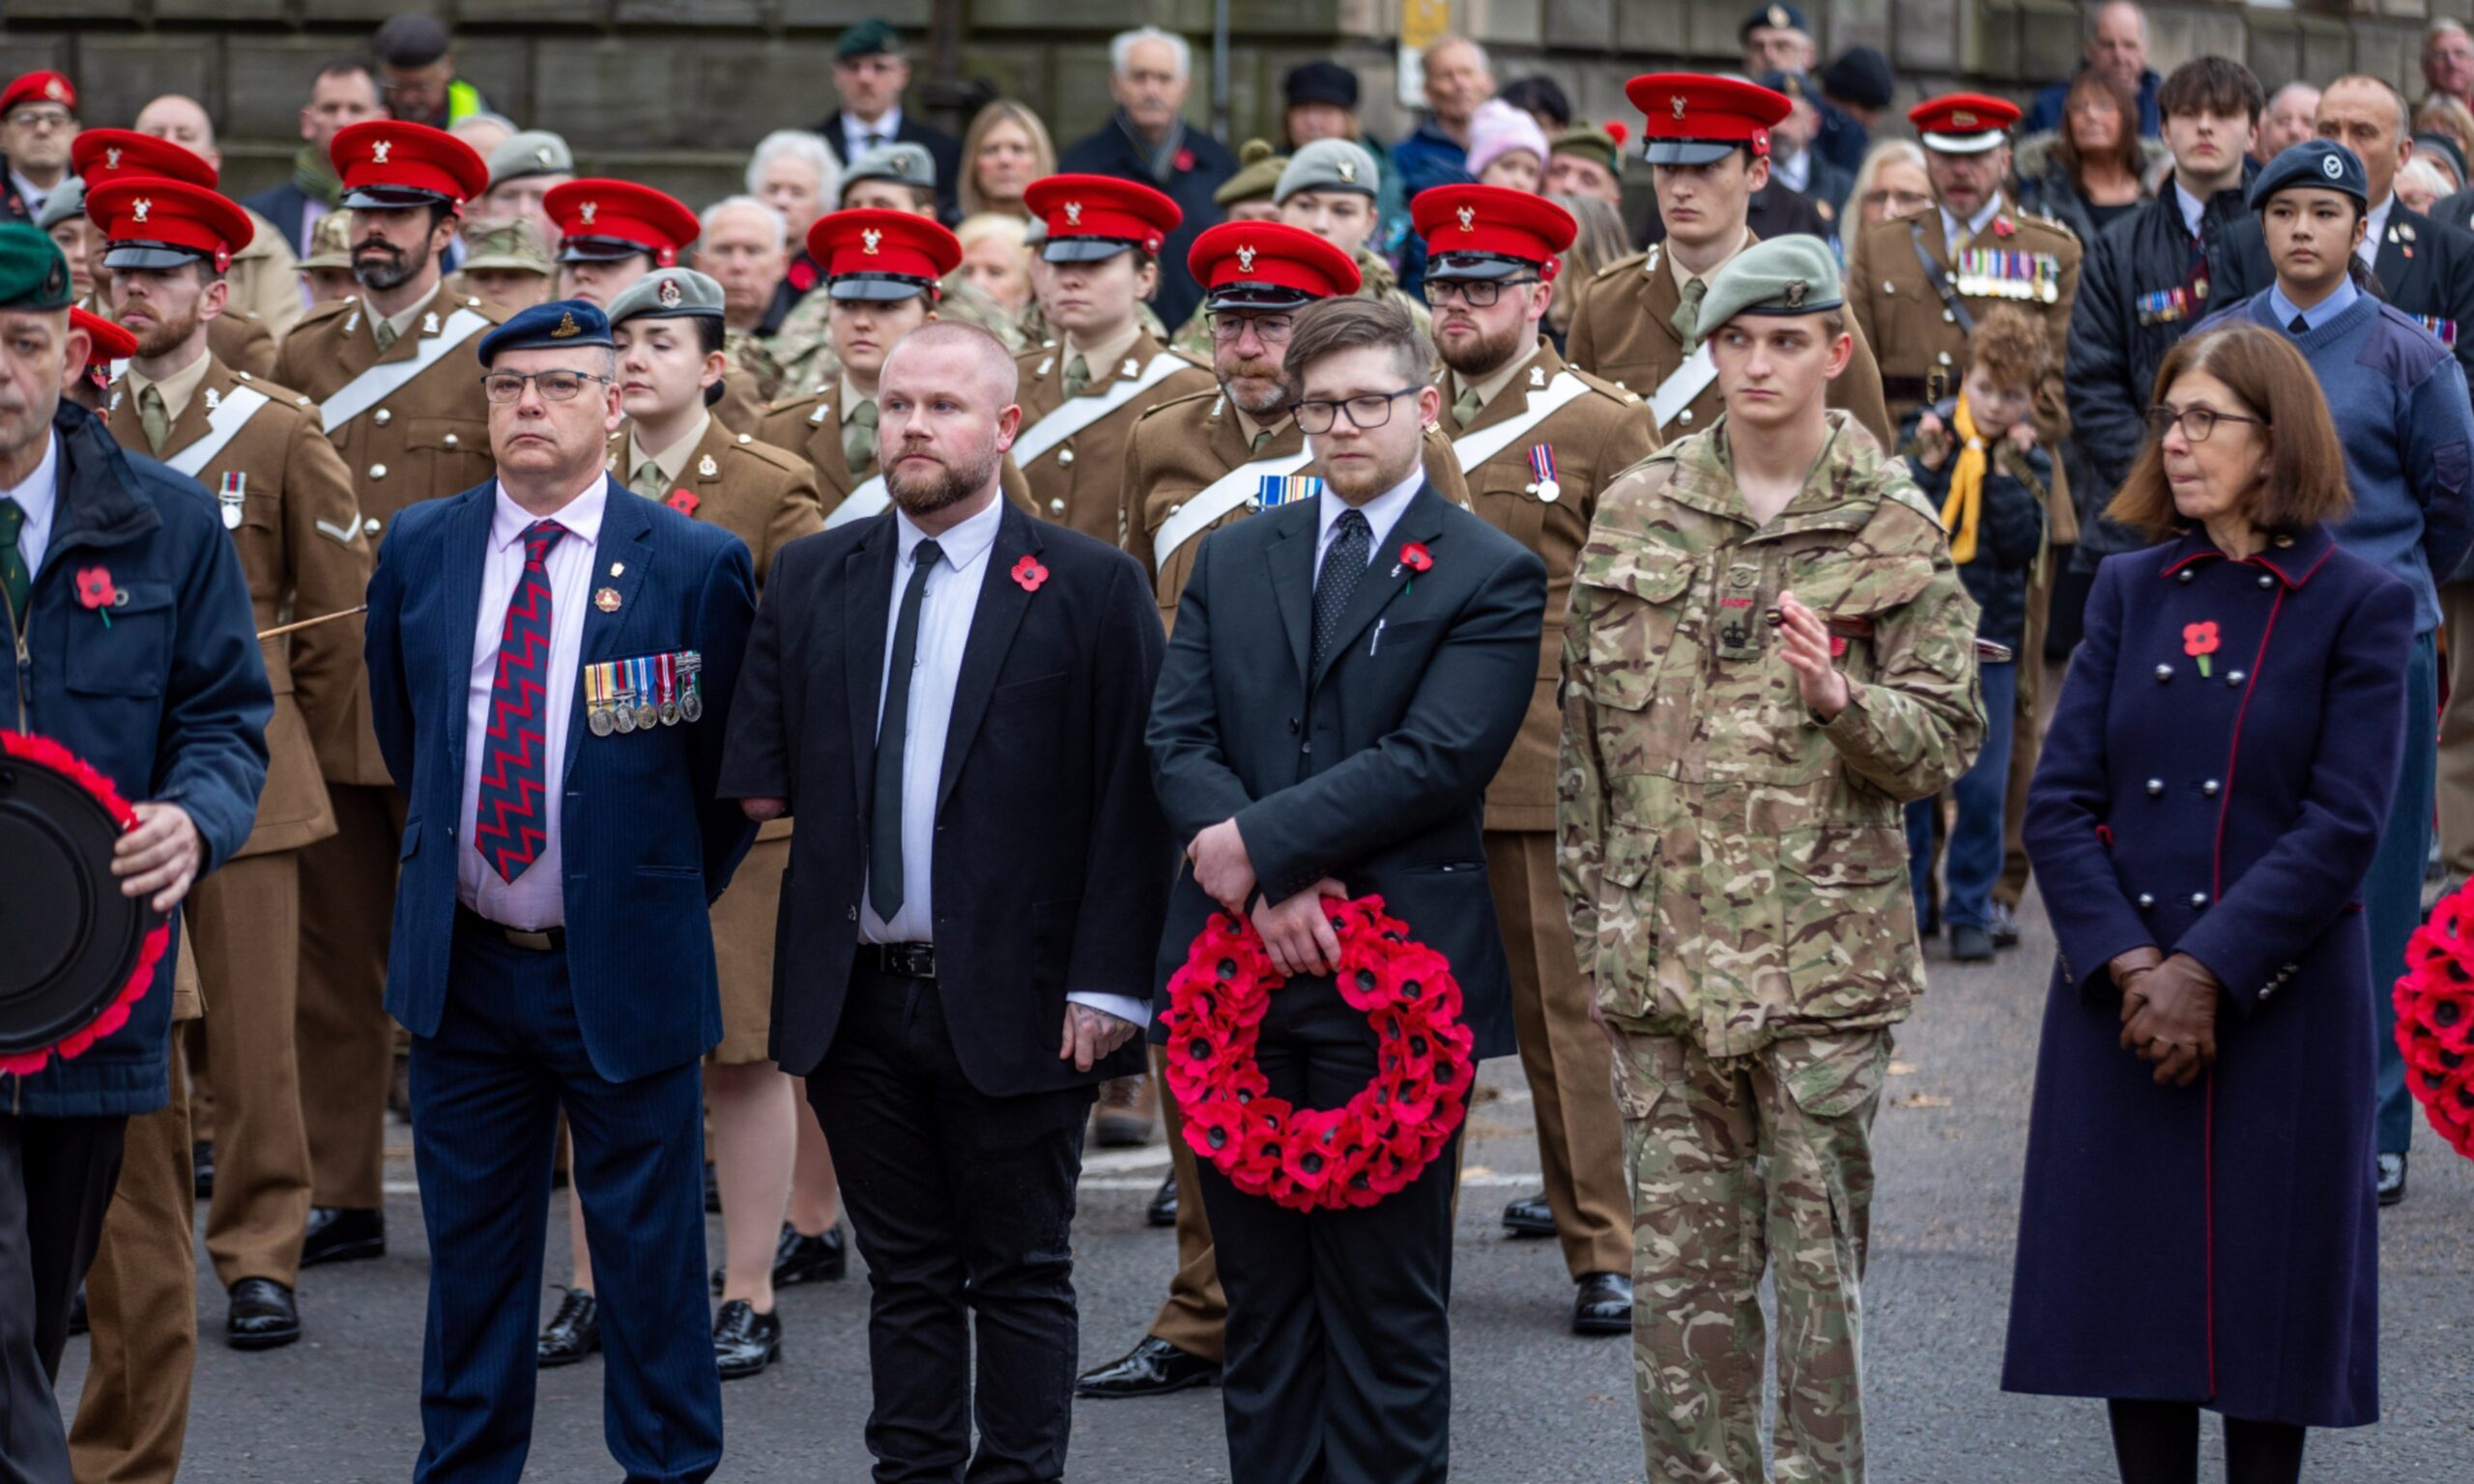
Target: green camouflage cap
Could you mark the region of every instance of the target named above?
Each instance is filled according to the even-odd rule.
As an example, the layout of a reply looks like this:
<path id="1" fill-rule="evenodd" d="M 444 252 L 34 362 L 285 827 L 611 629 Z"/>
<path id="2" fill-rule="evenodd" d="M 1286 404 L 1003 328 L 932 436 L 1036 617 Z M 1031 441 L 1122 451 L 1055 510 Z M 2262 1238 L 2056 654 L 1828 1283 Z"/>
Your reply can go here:
<path id="1" fill-rule="evenodd" d="M 852 185 L 864 180 L 883 180 L 933 190 L 937 186 L 935 159 L 924 145 L 903 142 L 890 144 L 862 152 L 843 170 L 840 188 L 846 193 Z"/>
<path id="2" fill-rule="evenodd" d="M 607 315 L 614 327 L 637 318 L 723 317 L 725 294 L 716 279 L 691 269 L 673 267 L 651 271 L 621 292 L 612 302 Z"/>
<path id="3" fill-rule="evenodd" d="M 84 214 L 85 190 L 81 178 L 71 176 L 63 179 L 49 193 L 41 212 L 36 218 L 36 227 L 45 232 L 62 221 Z"/>
<path id="4" fill-rule="evenodd" d="M 550 174 L 574 174 L 576 167 L 570 147 L 561 135 L 547 130 L 530 129 L 512 133 L 493 150 L 488 158 L 488 188 L 493 188 L 507 182 Z"/>
<path id="5" fill-rule="evenodd" d="M 70 275 L 62 251 L 43 230 L 22 221 L 0 224 L 0 310 L 49 311 L 69 308 L 72 298 Z"/>
<path id="6" fill-rule="evenodd" d="M 1363 146 L 1352 141 L 1334 138 L 1314 141 L 1299 149 L 1280 173 L 1274 198 L 1282 203 L 1298 192 L 1309 190 L 1356 192 L 1373 198 L 1380 194 L 1380 169 L 1373 156 Z"/>
<path id="7" fill-rule="evenodd" d="M 1277 154 L 1269 141 L 1249 138 L 1240 149 L 1240 168 L 1215 191 L 1214 202 L 1223 208 L 1246 202 L 1274 199 L 1288 159 Z"/>
<path id="8" fill-rule="evenodd" d="M 351 236 L 354 214 L 348 209 L 335 209 L 320 217 L 313 228 L 309 254 L 299 261 L 298 267 L 302 271 L 327 269 L 351 270 L 353 266 L 351 247 Z"/>
<path id="9" fill-rule="evenodd" d="M 858 22 L 844 33 L 836 46 L 834 55 L 837 61 L 848 61 L 867 56 L 899 52 L 899 40 L 895 29 L 883 19 L 870 18 Z"/>
<path id="10" fill-rule="evenodd" d="M 468 222 L 463 234 L 469 252 L 461 267 L 467 271 L 523 271 L 549 276 L 555 270 L 537 225 L 528 216 Z M 349 254 L 335 266 L 350 267 Z"/>
<path id="11" fill-rule="evenodd" d="M 1720 270 L 1709 286 L 1695 328 L 1695 339 L 1709 339 L 1719 327 L 1740 314 L 1794 316 L 1839 308 L 1845 301 L 1838 268 L 1828 246 L 1816 237 L 1798 234 L 1763 241 L 1743 250 Z"/>

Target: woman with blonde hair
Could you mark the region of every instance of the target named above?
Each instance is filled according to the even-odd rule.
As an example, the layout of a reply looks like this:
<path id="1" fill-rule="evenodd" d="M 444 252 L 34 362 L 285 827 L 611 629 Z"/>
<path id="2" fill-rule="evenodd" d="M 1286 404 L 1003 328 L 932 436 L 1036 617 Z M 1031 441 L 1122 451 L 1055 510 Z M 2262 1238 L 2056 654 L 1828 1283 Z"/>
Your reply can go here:
<path id="1" fill-rule="evenodd" d="M 999 213 L 1028 221 L 1029 214 L 1022 201 L 1023 190 L 1031 182 L 1056 172 L 1056 153 L 1048 129 L 1035 111 L 1019 102 L 1000 99 L 984 106 L 970 123 L 962 147 L 963 170 L 956 191 L 964 215 Z"/>
<path id="2" fill-rule="evenodd" d="M 1873 144 L 1863 157 L 1849 197 L 1858 210 L 1862 226 L 1902 218 L 1929 210 L 1934 204 L 1923 149 L 1912 139 L 1885 139 Z"/>
<path id="3" fill-rule="evenodd" d="M 1027 226 L 1022 219 L 1001 212 L 987 212 L 965 217 L 955 230 L 964 253 L 959 271 L 965 280 L 978 286 L 1004 311 L 1019 321 L 1031 302 L 1030 256 L 1026 244 Z"/>

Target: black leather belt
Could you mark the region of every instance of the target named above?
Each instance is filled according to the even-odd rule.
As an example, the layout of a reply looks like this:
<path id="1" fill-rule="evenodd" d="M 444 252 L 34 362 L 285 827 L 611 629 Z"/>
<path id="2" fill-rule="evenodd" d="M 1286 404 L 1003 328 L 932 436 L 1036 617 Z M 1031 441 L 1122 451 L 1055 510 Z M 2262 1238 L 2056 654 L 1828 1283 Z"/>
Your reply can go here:
<path id="1" fill-rule="evenodd" d="M 564 928 L 553 927 L 538 930 L 521 929 L 495 922 L 458 903 L 456 910 L 456 921 L 458 926 L 503 941 L 515 948 L 537 953 L 563 952 L 565 939 Z"/>
<path id="2" fill-rule="evenodd" d="M 858 965 L 887 976 L 932 980 L 936 977 L 935 949 L 933 945 L 922 943 L 875 944 L 862 943 L 858 945 Z"/>

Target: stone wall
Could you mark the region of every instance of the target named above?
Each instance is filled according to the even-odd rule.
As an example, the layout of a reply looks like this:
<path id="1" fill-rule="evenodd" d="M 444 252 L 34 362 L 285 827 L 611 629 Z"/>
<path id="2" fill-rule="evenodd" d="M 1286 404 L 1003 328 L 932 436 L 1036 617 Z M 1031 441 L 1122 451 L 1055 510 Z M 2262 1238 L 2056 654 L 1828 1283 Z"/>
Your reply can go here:
<path id="1" fill-rule="evenodd" d="M 702 202 L 734 186 L 745 149 L 771 128 L 811 124 L 834 108 L 828 64 L 832 40 L 852 20 L 878 14 L 914 35 L 925 32 L 929 0 L 453 0 L 432 7 L 457 24 L 460 68 L 504 113 L 565 133 L 587 169 L 632 176 Z M 297 110 L 321 61 L 356 46 L 404 0 L 0 0 L 0 76 L 41 65 L 63 68 L 78 82 L 87 123 L 127 123 L 147 99 L 171 90 L 198 97 L 220 122 L 229 186 L 244 192 L 281 175 L 297 143 Z M 1719 69 L 1736 64 L 1736 30 L 1748 0 L 1455 0 L 1457 24 L 1488 45 L 1504 77 L 1542 69 L 1559 79 L 1585 117 L 1628 117 L 1622 81 L 1655 66 Z M 2070 0 L 1806 0 L 1827 51 L 1870 43 L 1892 57 L 1904 101 L 1961 81 L 2015 94 L 2069 73 L 2079 52 L 2079 8 Z M 1040 108 L 1062 144 L 1106 120 L 1108 33 L 1146 20 L 1197 38 L 1195 122 L 1207 119 L 1211 0 L 1129 0 L 1119 7 L 1046 0 L 969 0 L 967 71 Z M 2160 71 L 2209 50 L 2244 57 L 2267 85 L 2358 70 L 2415 84 L 2420 32 L 2429 14 L 2474 14 L 2474 0 L 2353 0 L 2354 10 L 2183 5 L 2152 9 L 2153 52 Z M 1395 0 L 1232 0 L 1231 132 L 1239 138 L 1276 128 L 1280 76 L 1299 61 L 1333 56 L 1360 71 L 1368 127 L 1389 139 L 1413 122 L 1395 102 Z"/>

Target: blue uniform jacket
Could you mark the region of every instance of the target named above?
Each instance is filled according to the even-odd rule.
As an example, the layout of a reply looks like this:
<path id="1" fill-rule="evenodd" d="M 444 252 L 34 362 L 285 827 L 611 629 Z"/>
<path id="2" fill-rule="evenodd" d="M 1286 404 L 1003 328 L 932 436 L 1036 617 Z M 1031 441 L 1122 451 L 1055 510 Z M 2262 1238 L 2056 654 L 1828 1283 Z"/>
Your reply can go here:
<path id="1" fill-rule="evenodd" d="M 579 1028 L 596 1072 L 612 1081 L 628 1081 L 696 1060 L 722 1035 L 708 905 L 724 890 L 755 833 L 735 803 L 715 798 L 724 736 L 755 607 L 751 557 L 739 538 L 611 483 L 590 585 L 617 596 L 585 615 L 581 664 L 695 650 L 702 655 L 703 720 L 599 737 L 588 735 L 585 705 L 574 705 L 567 733 L 561 818 L 566 955 Z M 365 643 L 371 711 L 380 747 L 397 785 L 410 796 L 385 999 L 387 1011 L 417 1037 L 436 1035 L 446 999 L 460 850 L 473 848 L 471 822 L 461 818 L 469 680 L 484 557 L 495 503 L 495 483 L 404 510 L 387 535 L 371 584 Z M 580 687 L 575 673 L 553 680 Z"/>
<path id="2" fill-rule="evenodd" d="M 0 725 L 48 737 L 111 778 L 124 799 L 176 802 L 190 815 L 202 839 L 202 877 L 239 849 L 250 831 L 269 758 L 263 733 L 273 710 L 242 566 L 205 488 L 152 459 L 123 451 L 97 417 L 64 400 L 52 423 L 58 445 L 58 499 L 41 568 L 34 573 L 23 642 L 14 657 L 13 697 L 0 710 Z M 24 1079 L 0 1074 L 0 1108 L 36 1117 L 139 1115 L 165 1105 L 173 955 L 167 953 L 126 1026 L 72 1059 L 56 1059 Z M 125 599 L 104 614 L 80 606 L 75 573 L 100 566 Z"/>

